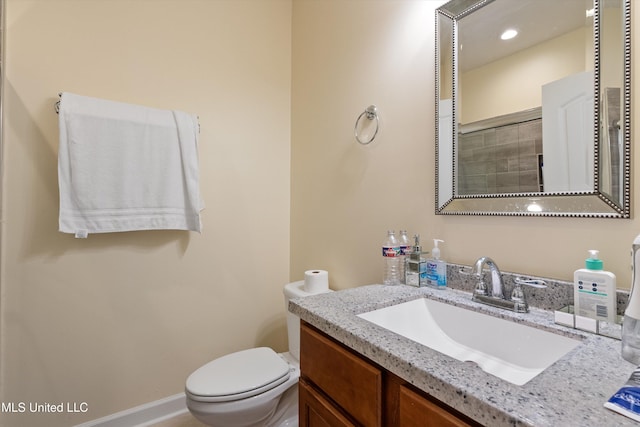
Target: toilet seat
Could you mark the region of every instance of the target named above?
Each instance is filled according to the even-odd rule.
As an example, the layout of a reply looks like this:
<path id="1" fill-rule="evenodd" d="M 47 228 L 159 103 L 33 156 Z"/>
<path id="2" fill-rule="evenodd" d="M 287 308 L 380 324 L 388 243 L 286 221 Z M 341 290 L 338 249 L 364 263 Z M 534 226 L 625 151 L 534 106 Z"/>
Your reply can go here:
<path id="1" fill-rule="evenodd" d="M 203 402 L 227 402 L 255 396 L 273 388 L 287 381 L 290 375 L 290 367 L 288 363 L 270 348 L 261 347 L 241 351 L 221 357 L 210 362 L 198 369 L 189 376 L 186 383 L 186 390 L 192 399 Z"/>

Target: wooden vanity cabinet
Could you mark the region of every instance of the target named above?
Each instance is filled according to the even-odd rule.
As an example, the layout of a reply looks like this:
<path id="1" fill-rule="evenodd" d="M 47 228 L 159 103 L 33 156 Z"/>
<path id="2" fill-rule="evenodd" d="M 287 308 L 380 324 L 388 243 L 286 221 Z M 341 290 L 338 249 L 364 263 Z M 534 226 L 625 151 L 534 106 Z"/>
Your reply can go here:
<path id="1" fill-rule="evenodd" d="M 382 426 L 382 383 L 383 375 L 380 369 L 312 327 L 303 323 L 301 327 L 300 341 L 301 351 L 301 386 L 299 390 L 303 390 L 300 394 L 300 425 L 313 427 L 317 425 L 349 425 Z M 312 423 L 312 414 L 325 414 L 326 406 L 330 406 L 352 424 L 344 423 L 332 424 Z M 311 392 L 314 401 L 304 401 L 302 397 L 307 395 L 307 391 Z"/>
<path id="2" fill-rule="evenodd" d="M 479 426 L 479 424 L 443 404 L 345 346 L 303 321 L 301 325 L 300 344 L 301 377 L 299 383 L 299 427 L 340 427 L 345 426 L 388 427 L 450 427 Z"/>

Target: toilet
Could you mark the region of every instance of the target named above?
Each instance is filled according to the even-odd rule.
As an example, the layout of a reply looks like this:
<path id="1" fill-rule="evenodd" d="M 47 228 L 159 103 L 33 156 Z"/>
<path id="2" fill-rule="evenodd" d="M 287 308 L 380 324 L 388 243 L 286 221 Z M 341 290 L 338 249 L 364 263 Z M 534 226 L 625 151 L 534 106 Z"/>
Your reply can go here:
<path id="1" fill-rule="evenodd" d="M 300 339 L 299 332 L 299 318 L 288 311 L 288 303 L 291 298 L 313 295 L 304 291 L 304 280 L 284 285 L 285 309 L 287 313 L 287 323 L 289 352 L 279 354 L 267 347 L 252 348 L 225 355 L 206 364 L 195 371 L 187 378 L 185 389 L 187 406 L 192 415 L 206 425 L 224 427 L 298 427 L 298 392 Z M 331 292 L 327 290 L 317 293 Z"/>

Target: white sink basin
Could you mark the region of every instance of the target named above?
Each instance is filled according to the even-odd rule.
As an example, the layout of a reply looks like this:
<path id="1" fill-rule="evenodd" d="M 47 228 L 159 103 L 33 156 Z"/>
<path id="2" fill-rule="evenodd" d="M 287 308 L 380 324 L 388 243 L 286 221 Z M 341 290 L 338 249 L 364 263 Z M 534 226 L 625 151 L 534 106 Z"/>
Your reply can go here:
<path id="1" fill-rule="evenodd" d="M 473 361 L 486 372 L 517 385 L 523 385 L 540 373 L 581 343 L 581 340 L 571 338 L 474 311 L 425 298 L 415 300 L 360 314 L 359 317 L 456 359 L 460 361 Z"/>

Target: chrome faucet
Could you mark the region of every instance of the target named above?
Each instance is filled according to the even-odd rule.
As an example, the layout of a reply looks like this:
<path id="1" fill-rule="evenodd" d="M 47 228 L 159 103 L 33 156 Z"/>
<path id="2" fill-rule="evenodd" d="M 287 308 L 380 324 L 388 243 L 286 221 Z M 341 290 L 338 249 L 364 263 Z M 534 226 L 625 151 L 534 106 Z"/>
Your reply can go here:
<path id="1" fill-rule="evenodd" d="M 502 275 L 496 263 L 490 257 L 481 257 L 476 262 L 473 271 L 478 281 L 474 291 L 474 299 L 476 295 L 495 297 L 494 298 L 504 299 Z M 488 266 L 491 273 L 492 285 L 490 293 L 484 281 L 483 270 L 484 265 Z"/>
<path id="2" fill-rule="evenodd" d="M 496 263 L 490 257 L 481 257 L 476 262 L 473 270 L 477 283 L 473 293 L 472 300 L 486 304 L 495 307 L 507 309 L 519 313 L 524 313 L 529 311 L 529 307 L 522 286 L 523 285 L 539 288 L 546 288 L 545 282 L 541 280 L 533 279 L 526 280 L 516 276 L 514 286 L 509 299 L 505 298 L 504 293 L 504 286 L 501 273 Z M 488 289 L 484 281 L 483 268 L 486 264 L 490 268 L 492 283 L 491 290 Z"/>

